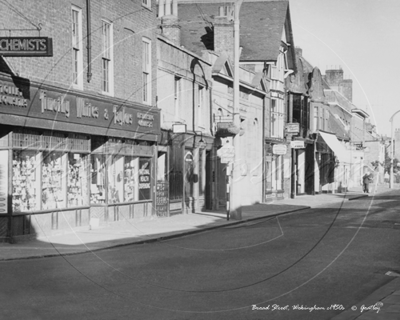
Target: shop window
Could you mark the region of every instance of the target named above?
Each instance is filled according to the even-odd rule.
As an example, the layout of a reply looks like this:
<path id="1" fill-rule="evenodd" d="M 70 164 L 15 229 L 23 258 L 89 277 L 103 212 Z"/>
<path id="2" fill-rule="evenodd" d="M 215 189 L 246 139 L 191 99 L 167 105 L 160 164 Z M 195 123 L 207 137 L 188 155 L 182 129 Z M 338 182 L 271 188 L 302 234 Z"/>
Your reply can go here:
<path id="1" fill-rule="evenodd" d="M 271 174 L 272 186 L 272 190 L 275 191 L 279 191 L 283 189 L 283 156 L 277 155 L 272 158 Z"/>
<path id="2" fill-rule="evenodd" d="M 151 198 L 151 159 L 145 158 L 140 158 L 139 163 L 138 177 L 139 183 L 139 200 L 150 200 Z"/>
<path id="3" fill-rule="evenodd" d="M 84 206 L 88 205 L 88 201 L 87 197 L 88 191 L 88 182 L 86 170 L 87 165 L 87 161 L 86 156 L 81 154 L 75 153 L 68 153 L 68 164 L 67 189 L 68 207 Z"/>
<path id="4" fill-rule="evenodd" d="M 83 63 L 82 40 L 82 14 L 81 9 L 76 7 L 72 7 L 71 16 L 72 14 L 72 68 L 73 72 L 72 77 L 72 81 L 73 85 L 79 88 L 83 88 Z"/>
<path id="5" fill-rule="evenodd" d="M 142 54 L 142 78 L 143 98 L 143 102 L 147 104 L 151 104 L 151 80 L 152 82 L 151 75 L 151 41 L 143 37 L 142 42 L 143 51 Z"/>
<path id="6" fill-rule="evenodd" d="M 106 188 L 105 190 L 106 182 L 106 172 L 105 155 L 92 155 L 91 160 L 91 176 L 90 199 L 91 204 L 106 204 Z"/>
<path id="7" fill-rule="evenodd" d="M 167 153 L 163 152 L 158 152 L 157 165 L 157 182 L 163 182 L 167 181 Z"/>
<path id="8" fill-rule="evenodd" d="M 103 45 L 102 58 L 102 89 L 103 93 L 113 94 L 113 38 L 112 34 L 113 30 L 112 24 L 108 22 L 103 20 L 102 23 L 102 41 Z"/>
<path id="9" fill-rule="evenodd" d="M 111 156 L 108 171 L 108 194 L 109 200 L 108 198 L 110 204 L 119 203 L 123 201 L 124 174 L 124 156 Z"/>
<path id="10" fill-rule="evenodd" d="M 137 201 L 138 199 L 138 160 L 140 160 L 136 157 L 131 157 L 127 156 L 126 158 L 125 156 L 124 189 L 124 201 L 127 202 Z"/>
<path id="11" fill-rule="evenodd" d="M 13 151 L 13 158 L 12 181 L 13 188 L 12 189 L 12 206 L 13 212 L 29 211 L 40 210 L 40 153 L 35 151 Z"/>
<path id="12" fill-rule="evenodd" d="M 66 198 L 65 200 L 66 192 L 65 176 L 66 170 L 66 154 L 59 152 L 43 152 L 42 169 L 42 210 L 64 208 L 66 207 Z"/>

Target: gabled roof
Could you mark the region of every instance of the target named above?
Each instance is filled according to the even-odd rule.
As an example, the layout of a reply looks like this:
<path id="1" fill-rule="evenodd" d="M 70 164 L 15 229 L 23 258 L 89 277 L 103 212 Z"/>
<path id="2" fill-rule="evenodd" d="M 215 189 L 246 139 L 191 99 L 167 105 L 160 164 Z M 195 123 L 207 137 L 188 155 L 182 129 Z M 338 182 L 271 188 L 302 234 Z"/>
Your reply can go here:
<path id="1" fill-rule="evenodd" d="M 288 51 L 288 58 L 289 68 L 295 69 L 294 60 L 295 56 L 293 38 L 288 1 L 263 1 L 250 0 L 243 2 L 240 12 L 240 45 L 242 49 L 240 61 L 276 61 L 278 57 L 283 31 L 286 30 L 285 38 L 290 45 Z M 213 31 L 212 31 L 214 19 L 219 13 L 219 7 L 234 1 L 226 1 L 216 0 L 210 3 L 208 2 L 197 1 L 198 3 L 179 2 L 179 7 L 178 12 L 181 29 L 181 44 L 190 50 L 200 54 L 202 50 L 208 49 L 213 51 Z"/>

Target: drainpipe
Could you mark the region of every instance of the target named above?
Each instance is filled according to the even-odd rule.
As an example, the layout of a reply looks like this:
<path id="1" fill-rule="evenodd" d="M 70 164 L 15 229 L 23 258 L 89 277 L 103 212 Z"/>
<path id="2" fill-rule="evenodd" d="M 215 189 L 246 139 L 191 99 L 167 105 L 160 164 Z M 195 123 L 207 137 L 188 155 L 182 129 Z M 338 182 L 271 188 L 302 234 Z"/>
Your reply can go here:
<path id="1" fill-rule="evenodd" d="M 240 43 L 240 25 L 239 16 L 240 10 L 243 0 L 236 0 L 234 8 L 234 68 L 233 91 L 233 120 L 236 127 L 240 129 L 240 102 L 239 89 L 240 91 L 239 79 Z M 240 135 L 238 134 L 233 138 L 234 150 L 234 162 L 232 165 L 232 169 L 229 186 L 229 205 L 227 205 L 227 220 L 229 220 L 231 215 L 241 221 L 241 193 L 239 185 L 240 175 L 240 169 L 238 165 L 240 148 Z"/>
<path id="2" fill-rule="evenodd" d="M 90 0 L 86 0 L 86 7 L 87 13 L 86 11 L 87 17 L 87 61 L 88 59 L 87 66 L 87 80 L 88 84 L 90 82 L 92 77 L 91 68 L 91 4 Z"/>

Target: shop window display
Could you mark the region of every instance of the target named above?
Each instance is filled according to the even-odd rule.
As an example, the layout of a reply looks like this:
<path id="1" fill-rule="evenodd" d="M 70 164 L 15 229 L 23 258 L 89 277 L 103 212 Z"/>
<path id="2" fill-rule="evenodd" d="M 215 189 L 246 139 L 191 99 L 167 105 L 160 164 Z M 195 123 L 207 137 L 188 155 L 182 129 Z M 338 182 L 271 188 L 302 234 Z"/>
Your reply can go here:
<path id="1" fill-rule="evenodd" d="M 127 202 L 137 201 L 138 199 L 138 158 L 136 157 L 125 157 L 125 161 L 124 192 L 124 201 Z"/>
<path id="2" fill-rule="evenodd" d="M 40 162 L 40 153 L 33 151 L 13 151 L 13 158 L 12 181 L 13 188 L 12 189 L 12 203 L 13 211 L 16 212 L 31 211 L 40 209 L 40 196 L 39 192 L 40 180 L 40 166 L 38 165 Z"/>
<path id="3" fill-rule="evenodd" d="M 43 153 L 42 170 L 42 210 L 62 208 L 66 207 L 65 206 L 66 184 L 64 183 L 65 179 L 65 170 L 66 158 L 67 154 L 60 153 L 56 152 L 50 153 L 47 152 Z"/>
<path id="4" fill-rule="evenodd" d="M 70 153 L 68 156 L 68 183 L 67 187 L 68 193 L 67 192 L 68 202 L 68 207 L 82 206 L 87 205 L 87 187 L 88 185 L 86 171 L 86 157 L 81 154 L 74 154 Z"/>
<path id="5" fill-rule="evenodd" d="M 91 179 L 90 202 L 93 204 L 106 204 L 106 192 L 105 188 L 106 182 L 106 170 L 105 155 L 92 155 L 91 160 Z"/>
<path id="6" fill-rule="evenodd" d="M 109 161 L 110 161 L 108 172 L 108 183 L 109 191 L 108 195 L 110 204 L 119 203 L 123 201 L 124 181 L 124 156 L 112 156 Z"/>

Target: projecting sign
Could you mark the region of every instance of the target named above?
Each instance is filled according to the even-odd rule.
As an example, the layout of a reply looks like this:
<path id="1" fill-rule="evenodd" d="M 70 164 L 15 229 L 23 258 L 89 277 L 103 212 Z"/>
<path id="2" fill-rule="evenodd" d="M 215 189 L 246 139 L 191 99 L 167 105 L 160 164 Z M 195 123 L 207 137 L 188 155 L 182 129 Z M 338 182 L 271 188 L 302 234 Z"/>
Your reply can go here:
<path id="1" fill-rule="evenodd" d="M 286 126 L 286 132 L 289 133 L 299 133 L 300 131 L 299 123 L 287 123 Z"/>
<path id="2" fill-rule="evenodd" d="M 273 145 L 273 149 L 272 150 L 273 154 L 278 155 L 283 155 L 287 153 L 287 146 L 283 144 L 275 144 L 277 145 Z"/>
<path id="3" fill-rule="evenodd" d="M 30 57 L 34 56 L 39 57 L 49 57 L 53 56 L 52 38 L 44 37 L 0 37 L 0 55 L 6 56 L 17 57 Z"/>
<path id="4" fill-rule="evenodd" d="M 304 141 L 300 141 L 300 140 L 298 141 L 294 140 L 296 141 L 291 141 L 291 148 L 296 149 L 300 149 L 305 148 L 305 146 Z"/>

